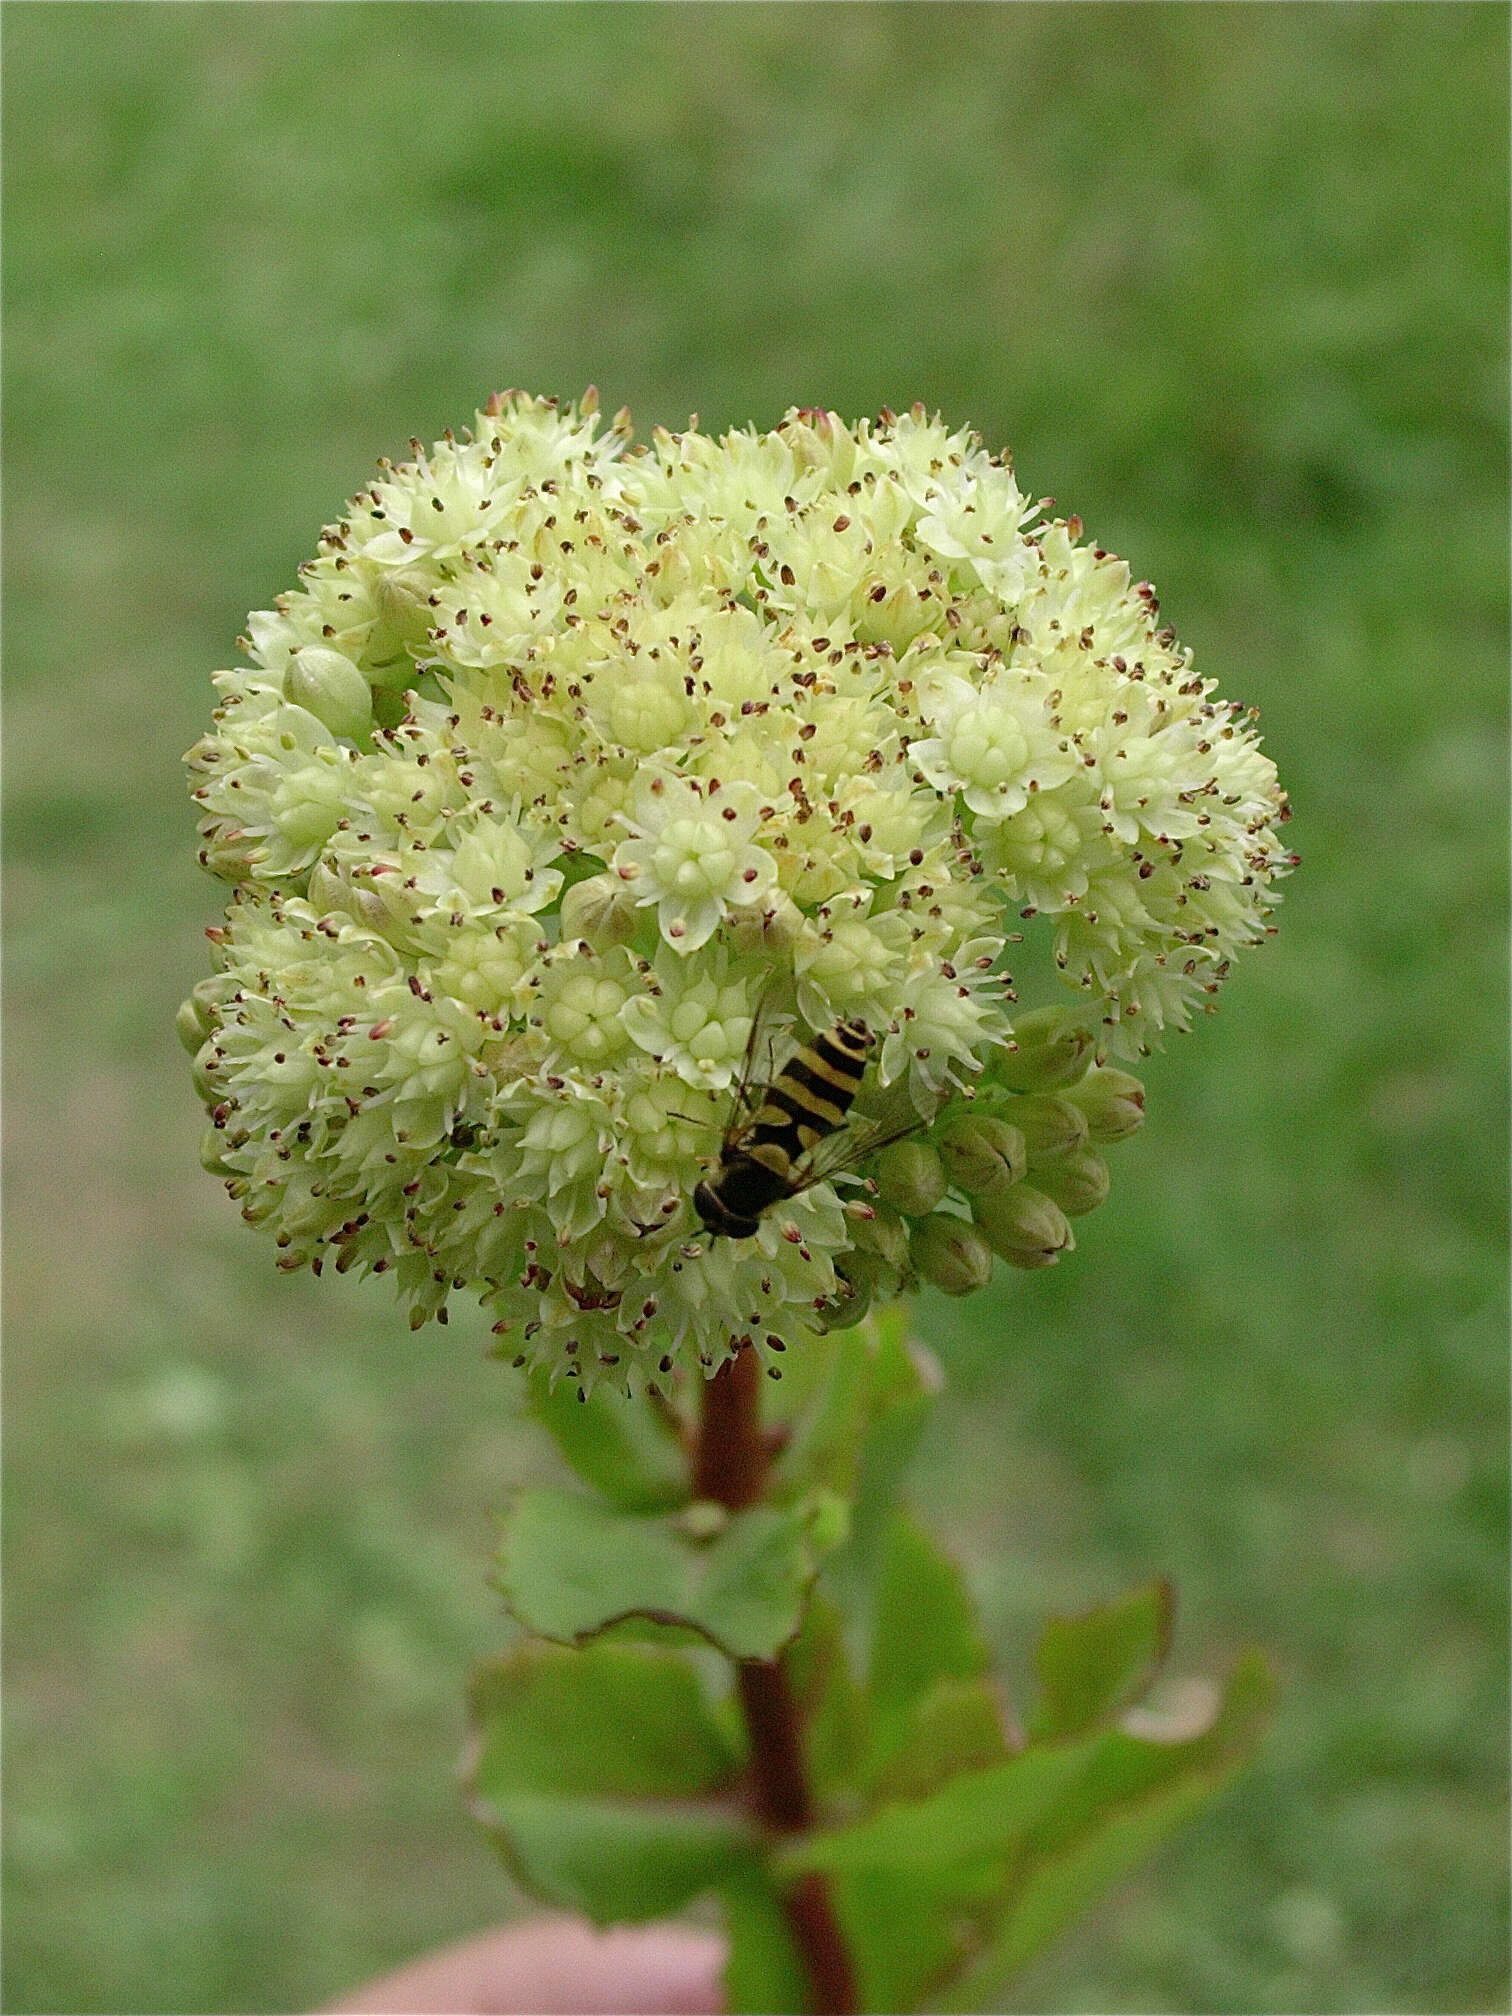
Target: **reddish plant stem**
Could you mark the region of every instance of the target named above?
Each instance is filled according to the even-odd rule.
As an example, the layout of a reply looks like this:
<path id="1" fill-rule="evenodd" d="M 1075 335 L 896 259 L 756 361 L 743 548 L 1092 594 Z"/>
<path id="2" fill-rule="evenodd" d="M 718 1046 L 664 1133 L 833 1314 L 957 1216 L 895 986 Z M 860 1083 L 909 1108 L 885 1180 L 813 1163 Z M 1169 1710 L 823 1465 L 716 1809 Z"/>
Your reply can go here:
<path id="1" fill-rule="evenodd" d="M 713 1378 L 703 1382 L 701 1422 L 694 1457 L 693 1490 L 697 1498 L 714 1500 L 734 1511 L 750 1505 L 761 1495 L 769 1460 L 759 1421 L 761 1368 L 755 1349 L 746 1348 L 725 1361 Z"/>
<path id="2" fill-rule="evenodd" d="M 753 1790 L 760 1817 L 774 1831 L 788 1833 L 805 1831 L 813 1822 L 812 1804 L 804 1773 L 800 1746 L 798 1712 L 784 1664 L 779 1662 L 741 1661 L 737 1666 L 737 1691 L 750 1736 L 755 1773 Z"/>
<path id="3" fill-rule="evenodd" d="M 814 1823 L 813 1804 L 803 1765 L 799 1712 L 783 1659 L 770 1662 L 749 1660 L 736 1663 L 737 1691 L 750 1738 L 752 1800 L 764 1825 L 777 1835 L 804 1831 Z M 703 1387 L 701 1422 L 694 1454 L 693 1479 L 695 1493 L 737 1511 L 757 1501 L 764 1487 L 771 1452 L 760 1425 L 760 1364 L 754 1348 L 736 1352 Z M 853 2016 L 858 2007 L 854 1973 L 823 1874 L 811 1871 L 789 1886 L 782 1899 L 788 1927 L 809 1979 L 813 2016 Z"/>

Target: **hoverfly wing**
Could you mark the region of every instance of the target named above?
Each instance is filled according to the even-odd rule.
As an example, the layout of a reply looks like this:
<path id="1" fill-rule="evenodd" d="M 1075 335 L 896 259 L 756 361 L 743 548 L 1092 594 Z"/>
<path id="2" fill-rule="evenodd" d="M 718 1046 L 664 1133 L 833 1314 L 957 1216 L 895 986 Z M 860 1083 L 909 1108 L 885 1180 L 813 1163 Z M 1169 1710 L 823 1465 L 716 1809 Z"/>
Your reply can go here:
<path id="1" fill-rule="evenodd" d="M 784 1032 L 784 1018 L 780 1009 L 780 988 L 776 979 L 769 979 L 757 1000 L 745 1051 L 734 1089 L 729 1118 L 724 1131 L 723 1143 L 726 1154 L 737 1147 L 750 1130 L 750 1125 L 775 1074 L 775 1058 L 777 1046 Z"/>
<path id="2" fill-rule="evenodd" d="M 871 1113 L 860 1115 L 819 1143 L 796 1172 L 798 1191 L 855 1168 L 892 1144 L 932 1125 L 934 1116 L 917 1112 L 906 1079 L 894 1083 Z"/>

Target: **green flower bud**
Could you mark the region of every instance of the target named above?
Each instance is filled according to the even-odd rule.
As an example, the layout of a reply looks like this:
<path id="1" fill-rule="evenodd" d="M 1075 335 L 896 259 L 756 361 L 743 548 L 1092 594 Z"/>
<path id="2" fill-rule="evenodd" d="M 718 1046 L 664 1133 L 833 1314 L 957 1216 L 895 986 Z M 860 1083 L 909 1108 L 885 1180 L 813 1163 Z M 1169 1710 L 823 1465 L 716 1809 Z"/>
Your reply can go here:
<path id="1" fill-rule="evenodd" d="M 175 1020 L 176 1032 L 183 1047 L 191 1054 L 197 1051 L 209 1032 L 203 1023 L 195 1002 L 191 998 L 184 1001 L 177 1012 Z"/>
<path id="2" fill-rule="evenodd" d="M 909 1229 L 903 1217 L 880 1198 L 877 1203 L 864 1205 L 858 1202 L 848 1207 L 847 1216 L 854 1245 L 862 1254 L 875 1255 L 887 1269 L 899 1273 L 908 1265 Z"/>
<path id="3" fill-rule="evenodd" d="M 192 1069 L 192 1076 L 196 1091 L 205 1104 L 212 1105 L 224 1096 L 213 1076 L 214 1067 L 220 1061 L 214 1043 L 206 1040 L 195 1054 Z"/>
<path id="4" fill-rule="evenodd" d="M 401 646 L 417 649 L 425 648 L 438 618 L 431 597 L 437 584 L 435 575 L 424 567 L 412 566 L 380 571 L 374 585 L 374 598 L 386 629 Z M 415 668 L 409 657 L 387 661 L 381 669 L 382 675 L 376 682 L 387 687 L 397 685 L 415 676 Z"/>
<path id="5" fill-rule="evenodd" d="M 1110 1187 L 1109 1171 L 1103 1158 L 1090 1149 L 1082 1149 L 1060 1158 L 1035 1173 L 1045 1193 L 1069 1216 L 1084 1215 L 1105 1201 Z"/>
<path id="6" fill-rule="evenodd" d="M 970 1193 L 982 1193 L 1021 1180 L 1027 1167 L 1027 1147 L 1023 1133 L 1017 1127 L 992 1114 L 966 1114 L 951 1122 L 938 1138 L 939 1153 L 951 1181 Z"/>
<path id="7" fill-rule="evenodd" d="M 1041 1191 L 1023 1182 L 991 1192 L 974 1205 L 976 1223 L 993 1252 L 1014 1265 L 1028 1270 L 1053 1265 L 1062 1252 L 1074 1247 L 1074 1235 L 1061 1207 Z"/>
<path id="8" fill-rule="evenodd" d="M 1047 1095 L 1033 1095 L 1012 1100 L 1004 1109 L 1004 1116 L 1023 1134 L 1030 1168 L 1082 1148 L 1088 1139 L 1088 1121 L 1082 1110 L 1064 1098 Z"/>
<path id="9" fill-rule="evenodd" d="M 231 1165 L 224 1157 L 228 1145 L 224 1131 L 212 1127 L 206 1130 L 201 1141 L 199 1154 L 201 1166 L 207 1173 L 229 1177 L 235 1173 Z"/>
<path id="10" fill-rule="evenodd" d="M 307 895 L 311 905 L 319 914 L 348 909 L 351 893 L 347 884 L 323 861 L 317 861 L 310 873 Z"/>
<path id="11" fill-rule="evenodd" d="M 806 920 L 796 904 L 782 892 L 774 890 L 755 905 L 732 905 L 727 913 L 726 929 L 732 948 L 740 954 L 786 958 L 803 935 Z"/>
<path id="12" fill-rule="evenodd" d="M 914 1228 L 911 1240 L 911 1258 L 918 1275 L 950 1295 L 965 1295 L 988 1284 L 992 1268 L 992 1254 L 987 1241 L 970 1221 L 947 1213 L 935 1212 Z"/>
<path id="13" fill-rule="evenodd" d="M 880 1196 L 908 1217 L 925 1217 L 941 1202 L 948 1186 L 945 1168 L 938 1153 L 921 1140 L 905 1140 L 893 1144 L 877 1158 L 877 1179 Z"/>
<path id="14" fill-rule="evenodd" d="M 198 861 L 210 874 L 225 882 L 240 883 L 254 879 L 255 873 L 252 845 L 243 829 L 223 826 L 206 831 L 203 846 L 199 849 Z"/>
<path id="15" fill-rule="evenodd" d="M 1053 1092 L 1080 1080 L 1094 1060 L 1097 1039 L 1092 1029 L 1076 1017 L 1077 1011 L 1051 1007 L 1030 1012 L 1016 1019 L 1013 1029 L 1013 1047 L 998 1068 L 1000 1077 L 1014 1090 L 1029 1093 Z"/>
<path id="16" fill-rule="evenodd" d="M 866 1317 L 878 1295 L 880 1284 L 864 1261 L 853 1255 L 847 1258 L 844 1267 L 836 1266 L 837 1292 L 826 1299 L 818 1313 L 825 1331 L 849 1329 L 858 1324 Z"/>
<path id="17" fill-rule="evenodd" d="M 715 1538 L 728 1527 L 730 1516 L 728 1508 L 719 1502 L 706 1499 L 698 1499 L 685 1506 L 675 1519 L 674 1524 L 690 1539 L 696 1542 L 706 1542 Z"/>
<path id="18" fill-rule="evenodd" d="M 1107 1067 L 1093 1069 L 1067 1096 L 1086 1116 L 1090 1139 L 1105 1144 L 1124 1139 L 1136 1132 L 1144 1123 L 1145 1086 L 1138 1079 L 1123 1071 Z"/>
<path id="19" fill-rule="evenodd" d="M 193 1056 L 213 1031 L 216 982 L 212 979 L 199 982 L 190 995 L 181 1005 L 176 1018 L 176 1030 L 185 1049 Z"/>
<path id="20" fill-rule="evenodd" d="M 637 930 L 640 913 L 634 894 L 619 876 L 602 873 L 575 884 L 566 890 L 561 900 L 561 935 L 563 942 L 581 938 L 599 951 L 630 942 Z"/>
<path id="21" fill-rule="evenodd" d="M 313 908 L 322 915 L 339 911 L 382 936 L 405 934 L 413 921 L 415 905 L 400 876 L 368 872 L 355 877 L 333 869 L 328 861 L 319 861 L 310 873 L 309 900 Z"/>
<path id="22" fill-rule="evenodd" d="M 367 680 L 352 660 L 338 652 L 319 646 L 306 646 L 293 654 L 284 675 L 284 697 L 316 716 L 333 734 L 355 741 L 366 735 L 372 724 L 372 694 Z"/>

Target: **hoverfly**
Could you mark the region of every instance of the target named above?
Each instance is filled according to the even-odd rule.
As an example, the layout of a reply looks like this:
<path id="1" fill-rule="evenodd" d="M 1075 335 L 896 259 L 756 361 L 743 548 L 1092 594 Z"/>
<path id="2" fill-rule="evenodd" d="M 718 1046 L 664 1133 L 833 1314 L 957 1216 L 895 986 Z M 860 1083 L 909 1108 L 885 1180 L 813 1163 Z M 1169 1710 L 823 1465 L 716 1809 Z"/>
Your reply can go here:
<path id="1" fill-rule="evenodd" d="M 751 1087 L 761 1016 L 758 1012 L 716 1167 L 694 1190 L 693 1206 L 709 1237 L 749 1238 L 756 1235 L 762 1217 L 777 1202 L 797 1196 L 815 1183 L 856 1165 L 888 1144 L 928 1124 L 910 1109 L 900 1125 L 876 1118 L 854 1126 L 848 1119 L 876 1038 L 861 1019 L 841 1020 L 803 1041 L 765 1087 Z"/>

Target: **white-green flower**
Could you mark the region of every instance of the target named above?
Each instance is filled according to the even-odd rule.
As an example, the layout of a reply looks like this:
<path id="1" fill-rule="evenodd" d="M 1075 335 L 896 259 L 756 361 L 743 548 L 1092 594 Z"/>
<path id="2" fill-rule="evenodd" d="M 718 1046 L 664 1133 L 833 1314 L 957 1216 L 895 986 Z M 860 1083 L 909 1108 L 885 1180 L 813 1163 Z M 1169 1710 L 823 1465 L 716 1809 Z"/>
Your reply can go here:
<path id="1" fill-rule="evenodd" d="M 1287 856 L 1277 832 L 1286 806 L 1248 715 L 1216 699 L 1120 560 L 1084 543 L 1075 520 L 1044 523 L 1003 459 L 920 410 L 872 423 L 796 411 L 770 432 L 656 434 L 631 451 L 627 419 L 509 393 L 491 402 L 472 430 L 380 472 L 323 534 L 296 587 L 247 621 L 246 667 L 218 673 L 214 721 L 190 755 L 207 867 L 233 887 L 215 966 L 179 1020 L 212 1124 L 204 1158 L 290 1266 L 389 1272 L 419 1323 L 461 1288 L 482 1294 L 510 1352 L 581 1381 L 642 1386 L 681 1366 L 707 1370 L 747 1335 L 764 1354 L 920 1278 L 970 1286 L 987 1245 L 1039 1266 L 1064 1249 L 1050 1195 L 1013 1202 L 1007 1174 L 975 1235 L 976 1192 L 955 1183 L 938 1225 L 823 1181 L 770 1208 L 749 1240 L 702 1237 L 689 1200 L 718 1162 L 758 1014 L 757 1086 L 810 1029 L 859 1015 L 878 1038 L 855 1112 L 938 1122 L 939 1138 L 1009 1138 L 1015 1003 L 1062 995 L 1080 1030 L 1063 1051 L 1135 1055 L 1213 996 L 1238 948 L 1262 936 Z M 1099 1142 L 1133 1131 L 1143 1113 L 1136 1083 L 1106 1071 L 1117 1090 L 1096 1107 Z M 1103 1185 L 1048 1178 L 1082 1209 Z M 1017 949 L 1021 916 L 1050 920 Z"/>
<path id="2" fill-rule="evenodd" d="M 641 1049 L 670 1067 L 686 1085 L 723 1091 L 731 1086 L 744 1059 L 753 1024 L 755 1006 L 749 977 L 733 971 L 723 956 L 706 966 L 664 953 L 658 957 L 645 989 L 626 1002 L 621 1015 L 626 1032 Z"/>
<path id="3" fill-rule="evenodd" d="M 928 679 L 924 694 L 925 719 L 933 734 L 912 744 L 911 758 L 928 781 L 944 792 L 958 793 L 971 813 L 1002 820 L 1021 809 L 1032 795 L 1066 782 L 1079 766 L 1069 738 L 1056 723 L 1051 685 L 1044 673 L 995 665 L 984 676 L 979 665 L 974 680 L 952 670 Z"/>
<path id="4" fill-rule="evenodd" d="M 729 907 L 758 904 L 777 878 L 774 859 L 754 838 L 761 821 L 759 794 L 751 784 L 706 782 L 655 772 L 643 784 L 625 821 L 634 837 L 620 843 L 613 854 L 613 868 L 632 888 L 639 904 L 656 904 L 660 932 L 673 951 L 694 952 L 709 941 Z"/>

